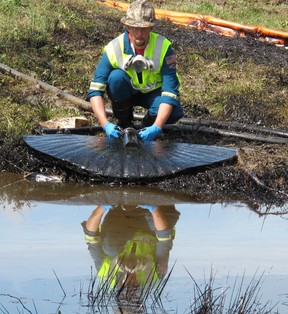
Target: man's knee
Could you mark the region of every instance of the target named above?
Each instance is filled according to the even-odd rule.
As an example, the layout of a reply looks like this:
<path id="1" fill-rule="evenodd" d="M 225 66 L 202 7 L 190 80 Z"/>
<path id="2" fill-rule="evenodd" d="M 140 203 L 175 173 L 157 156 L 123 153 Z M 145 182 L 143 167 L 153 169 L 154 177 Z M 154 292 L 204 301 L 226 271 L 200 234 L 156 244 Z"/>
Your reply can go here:
<path id="1" fill-rule="evenodd" d="M 107 91 L 108 97 L 113 101 L 122 101 L 123 99 L 127 99 L 127 95 L 129 98 L 130 92 L 130 80 L 128 75 L 123 71 L 119 69 L 114 69 L 110 74 L 108 78 Z"/>
<path id="2" fill-rule="evenodd" d="M 176 107 L 173 107 L 173 110 L 171 114 L 166 123 L 167 124 L 171 124 L 175 123 L 182 118 L 183 118 L 184 114 L 184 113 L 183 109 L 181 105 L 180 105 Z"/>
<path id="3" fill-rule="evenodd" d="M 126 82 L 128 80 L 129 82 L 129 78 L 127 74 L 123 70 L 119 69 L 114 69 L 110 74 L 108 78 L 108 83 L 113 85 L 117 82 L 119 83 Z"/>

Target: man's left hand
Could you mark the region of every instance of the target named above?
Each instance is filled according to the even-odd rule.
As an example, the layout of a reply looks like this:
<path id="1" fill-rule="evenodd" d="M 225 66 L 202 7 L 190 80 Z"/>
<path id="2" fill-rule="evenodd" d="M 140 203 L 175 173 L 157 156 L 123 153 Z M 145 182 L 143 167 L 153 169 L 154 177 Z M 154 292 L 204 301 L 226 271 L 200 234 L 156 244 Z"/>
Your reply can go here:
<path id="1" fill-rule="evenodd" d="M 154 123 L 152 126 L 146 127 L 140 130 L 139 133 L 140 138 L 145 142 L 148 141 L 152 141 L 157 135 L 161 133 L 162 129 L 157 126 Z"/>
<path id="2" fill-rule="evenodd" d="M 139 207 L 146 209 L 151 213 L 152 213 L 156 210 L 157 206 L 151 205 L 139 205 Z"/>

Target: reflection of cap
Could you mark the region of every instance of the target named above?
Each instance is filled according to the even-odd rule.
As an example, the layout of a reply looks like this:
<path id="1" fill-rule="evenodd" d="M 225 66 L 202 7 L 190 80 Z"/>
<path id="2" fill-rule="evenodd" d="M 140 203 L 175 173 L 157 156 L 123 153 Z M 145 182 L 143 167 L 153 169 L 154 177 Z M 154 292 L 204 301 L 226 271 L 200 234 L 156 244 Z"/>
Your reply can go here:
<path id="1" fill-rule="evenodd" d="M 133 27 L 145 28 L 146 27 L 151 27 L 155 25 L 155 11 L 153 5 L 145 0 L 137 0 L 132 3 L 131 4 L 128 8 L 126 16 L 121 19 L 121 22 L 125 25 Z"/>

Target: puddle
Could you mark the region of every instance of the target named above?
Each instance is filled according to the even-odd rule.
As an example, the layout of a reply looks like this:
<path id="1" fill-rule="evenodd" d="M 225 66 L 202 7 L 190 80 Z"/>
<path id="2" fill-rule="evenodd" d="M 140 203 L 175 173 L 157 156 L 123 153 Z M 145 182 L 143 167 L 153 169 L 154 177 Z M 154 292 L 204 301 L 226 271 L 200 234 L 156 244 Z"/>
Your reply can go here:
<path id="1" fill-rule="evenodd" d="M 194 294 L 198 286 L 203 292 L 212 275 L 212 291 L 215 298 L 225 292 L 227 302 L 237 299 L 237 291 L 242 288 L 242 296 L 249 287 L 255 288 L 255 299 L 262 308 L 268 301 L 268 309 L 277 303 L 272 313 L 287 313 L 288 307 L 288 227 L 287 214 L 275 215 L 278 209 L 274 209 L 274 213 L 259 215 L 246 204 L 239 202 L 229 202 L 215 203 L 211 201 L 199 202 L 179 194 L 163 193 L 143 187 L 128 187 L 90 186 L 71 184 L 30 183 L 15 175 L 0 175 L 0 197 L 1 201 L 0 218 L 0 308 L 3 313 L 58 313 L 59 309 L 63 313 L 136 313 L 125 302 L 123 296 L 116 302 L 117 285 L 124 278 L 117 276 L 126 270 L 138 283 L 145 278 L 146 289 L 150 282 L 160 282 L 163 286 L 162 295 L 149 293 L 138 313 L 193 313 Z M 113 266 L 117 257 L 123 261 L 117 275 L 109 277 L 110 293 L 106 289 L 103 297 L 99 297 L 100 278 L 91 287 L 96 274 L 96 269 L 105 276 L 103 264 Z M 101 210 L 101 234 L 89 233 L 86 239 L 81 223 L 93 215 L 89 229 L 97 227 L 97 215 Z M 137 259 L 138 275 L 133 277 L 131 273 L 135 266 Z M 103 210 L 101 206 L 96 210 L 98 204 L 113 205 Z M 157 269 L 157 275 L 151 276 L 151 269 Z M 134 257 L 124 261 L 124 251 L 126 256 Z M 165 285 L 161 277 L 169 279 Z M 157 266 L 155 261 L 157 255 Z"/>

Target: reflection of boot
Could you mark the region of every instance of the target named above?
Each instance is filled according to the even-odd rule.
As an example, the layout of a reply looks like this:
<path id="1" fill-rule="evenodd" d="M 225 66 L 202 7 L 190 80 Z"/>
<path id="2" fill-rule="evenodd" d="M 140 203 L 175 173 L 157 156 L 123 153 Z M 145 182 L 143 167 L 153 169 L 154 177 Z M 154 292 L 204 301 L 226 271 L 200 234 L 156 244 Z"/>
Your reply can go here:
<path id="1" fill-rule="evenodd" d="M 147 127 L 153 125 L 156 119 L 156 116 L 154 116 L 154 117 L 150 115 L 149 110 L 145 115 L 142 121 L 144 126 Z"/>
<path id="2" fill-rule="evenodd" d="M 116 119 L 118 119 L 118 121 L 117 125 L 124 129 L 128 127 L 135 127 L 132 121 L 133 119 L 133 107 L 131 104 L 130 100 L 125 100 L 123 101 L 113 101 L 112 103 L 112 107 L 113 113 Z"/>

